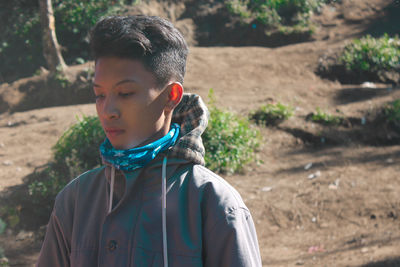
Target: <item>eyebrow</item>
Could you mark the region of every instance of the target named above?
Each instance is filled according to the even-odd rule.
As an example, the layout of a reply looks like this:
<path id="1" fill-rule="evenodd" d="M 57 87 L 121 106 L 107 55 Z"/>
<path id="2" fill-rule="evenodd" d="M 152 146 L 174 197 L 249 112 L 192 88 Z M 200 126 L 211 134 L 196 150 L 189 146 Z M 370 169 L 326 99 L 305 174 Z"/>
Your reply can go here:
<path id="1" fill-rule="evenodd" d="M 137 83 L 137 81 L 133 79 L 124 79 L 126 80 L 122 80 L 113 85 L 112 88 L 116 88 L 115 87 L 125 83 Z M 101 88 L 102 86 L 93 82 L 93 87 L 97 87 Z"/>

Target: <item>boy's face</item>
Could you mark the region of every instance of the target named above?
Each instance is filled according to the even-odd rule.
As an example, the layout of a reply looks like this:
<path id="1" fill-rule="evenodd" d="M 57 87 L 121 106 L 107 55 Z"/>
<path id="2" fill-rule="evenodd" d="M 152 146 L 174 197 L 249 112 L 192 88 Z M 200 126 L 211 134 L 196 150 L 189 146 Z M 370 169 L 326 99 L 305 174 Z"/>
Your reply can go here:
<path id="1" fill-rule="evenodd" d="M 105 57 L 97 59 L 95 69 L 94 85 L 93 87 L 96 98 L 96 105 L 97 113 L 103 128 L 107 136 L 114 148 L 119 149 L 127 149 L 144 145 L 160 138 L 166 134 L 169 129 L 169 124 L 166 120 L 165 110 L 168 100 L 168 90 L 162 89 L 162 90 L 157 87 L 156 79 L 152 73 L 146 70 L 141 62 L 137 60 L 125 59 L 114 57 Z"/>

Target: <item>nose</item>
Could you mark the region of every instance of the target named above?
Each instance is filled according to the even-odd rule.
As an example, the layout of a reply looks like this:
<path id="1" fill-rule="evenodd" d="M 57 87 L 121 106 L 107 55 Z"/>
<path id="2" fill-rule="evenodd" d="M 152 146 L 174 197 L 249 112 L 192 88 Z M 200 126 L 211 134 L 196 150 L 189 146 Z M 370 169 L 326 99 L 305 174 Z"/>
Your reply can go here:
<path id="1" fill-rule="evenodd" d="M 105 102 L 104 100 L 102 111 L 103 109 L 103 116 L 107 119 L 118 119 L 120 116 L 120 112 L 117 101 L 115 97 L 111 95 L 105 97 Z"/>

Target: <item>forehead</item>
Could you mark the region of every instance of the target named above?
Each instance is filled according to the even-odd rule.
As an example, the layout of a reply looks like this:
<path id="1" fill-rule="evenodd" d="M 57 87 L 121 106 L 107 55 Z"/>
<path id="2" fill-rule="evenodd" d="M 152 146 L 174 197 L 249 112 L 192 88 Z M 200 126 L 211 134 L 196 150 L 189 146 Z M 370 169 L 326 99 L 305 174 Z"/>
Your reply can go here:
<path id="1" fill-rule="evenodd" d="M 115 57 L 101 57 L 96 60 L 95 67 L 95 74 L 94 79 L 96 84 L 105 85 L 116 83 L 122 80 L 129 79 L 133 80 L 147 87 L 156 85 L 156 79 L 154 75 L 150 72 L 146 70 L 142 62 L 138 60 L 121 58 Z"/>

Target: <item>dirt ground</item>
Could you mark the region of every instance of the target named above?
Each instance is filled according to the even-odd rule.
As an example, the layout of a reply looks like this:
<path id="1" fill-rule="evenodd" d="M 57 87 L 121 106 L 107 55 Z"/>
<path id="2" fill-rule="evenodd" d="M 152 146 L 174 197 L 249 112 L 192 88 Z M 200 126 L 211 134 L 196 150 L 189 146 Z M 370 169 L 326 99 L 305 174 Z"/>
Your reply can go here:
<path id="1" fill-rule="evenodd" d="M 259 127 L 265 140 L 258 154 L 261 163 L 252 165 L 242 174 L 224 176 L 241 194 L 252 213 L 256 226 L 264 266 L 362 266 L 366 267 L 389 266 L 400 266 L 400 140 L 398 136 L 375 121 L 373 115 L 383 104 L 400 97 L 400 88 L 387 84 L 377 84 L 375 89 L 361 85 L 347 84 L 322 79 L 315 74 L 319 57 L 328 51 L 344 45 L 348 41 L 365 33 L 385 15 L 383 9 L 390 1 L 377 0 L 373 1 L 343 1 L 342 5 L 325 8 L 320 16 L 313 18 L 321 25 L 313 41 L 276 48 L 252 47 L 191 47 L 184 86 L 187 91 L 201 95 L 207 101 L 208 90 L 213 88 L 218 106 L 245 115 L 259 106 L 269 102 L 280 102 L 294 106 L 296 115 L 276 128 Z M 63 132 L 76 120 L 76 116 L 96 114 L 93 104 L 54 107 L 18 112 L 0 114 L 0 196 L 5 197 L 27 181 L 27 177 L 50 160 L 52 147 Z M 40 229 L 23 229 L 17 232 L 8 230 L 0 238 L 0 243 L 12 266 L 32 266 L 40 249 Z M 338 111 L 352 121 L 351 125 L 334 127 L 322 126 L 305 120 L 306 116 L 318 107 L 333 114 Z"/>

